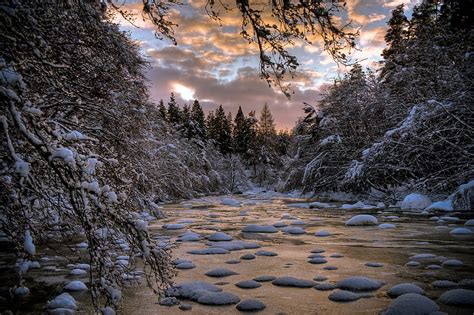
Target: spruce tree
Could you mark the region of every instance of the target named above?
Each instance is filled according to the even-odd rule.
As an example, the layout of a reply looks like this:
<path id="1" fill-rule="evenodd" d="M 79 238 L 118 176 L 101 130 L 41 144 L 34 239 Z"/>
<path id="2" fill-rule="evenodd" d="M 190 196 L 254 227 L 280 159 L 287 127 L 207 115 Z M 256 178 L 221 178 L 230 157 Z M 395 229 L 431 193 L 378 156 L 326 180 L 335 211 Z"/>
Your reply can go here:
<path id="1" fill-rule="evenodd" d="M 167 110 L 162 99 L 159 102 L 158 110 L 159 116 L 163 121 L 167 121 Z"/>
<path id="2" fill-rule="evenodd" d="M 267 103 L 265 103 L 260 114 L 259 125 L 259 127 L 258 131 L 259 135 L 262 139 L 263 143 L 267 145 L 270 145 L 274 139 L 276 135 L 276 131 L 273 117 Z"/>
<path id="3" fill-rule="evenodd" d="M 167 114 L 168 120 L 171 124 L 179 124 L 181 121 L 181 115 L 180 111 L 179 106 L 176 101 L 174 93 L 172 92 L 170 96 L 170 100 L 168 103 L 168 110 Z"/>
<path id="4" fill-rule="evenodd" d="M 249 147 L 250 137 L 250 127 L 244 114 L 240 105 L 234 120 L 234 130 L 233 134 L 234 142 L 234 152 L 239 154 L 243 154 L 247 151 Z"/>
<path id="5" fill-rule="evenodd" d="M 195 136 L 203 140 L 207 138 L 207 133 L 205 120 L 205 116 L 201 106 L 198 100 L 194 100 L 191 111 L 191 122 L 193 130 Z"/>

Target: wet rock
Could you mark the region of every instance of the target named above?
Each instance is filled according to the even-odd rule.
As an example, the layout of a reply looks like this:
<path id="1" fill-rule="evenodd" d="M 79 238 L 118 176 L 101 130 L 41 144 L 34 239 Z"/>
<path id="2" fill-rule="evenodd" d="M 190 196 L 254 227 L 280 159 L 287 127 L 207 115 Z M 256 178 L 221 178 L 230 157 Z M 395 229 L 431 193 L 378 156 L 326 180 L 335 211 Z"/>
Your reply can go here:
<path id="1" fill-rule="evenodd" d="M 187 253 L 197 255 L 207 255 L 224 254 L 228 254 L 229 252 L 229 251 L 223 248 L 211 247 L 213 248 L 200 249 L 188 251 Z"/>
<path id="2" fill-rule="evenodd" d="M 305 233 L 305 230 L 303 228 L 297 227 L 286 227 L 288 228 L 284 228 L 281 230 L 285 233 L 295 235 L 300 235 Z"/>
<path id="3" fill-rule="evenodd" d="M 227 264 L 239 264 L 241 261 L 238 259 L 232 259 L 234 260 L 230 260 L 225 263 Z"/>
<path id="4" fill-rule="evenodd" d="M 439 265 L 433 264 L 432 265 L 428 265 L 425 269 L 432 270 L 437 270 L 443 268 Z"/>
<path id="5" fill-rule="evenodd" d="M 278 256 L 278 254 L 274 252 L 270 251 L 263 250 L 259 251 L 258 251 L 254 254 L 257 256 L 264 256 L 271 257 Z"/>
<path id="6" fill-rule="evenodd" d="M 325 276 L 320 275 L 315 277 L 314 276 L 313 280 L 318 282 L 322 282 L 327 280 L 328 278 Z"/>
<path id="7" fill-rule="evenodd" d="M 312 264 L 323 264 L 327 263 L 327 260 L 323 258 L 313 258 L 308 261 L 308 262 Z"/>
<path id="8" fill-rule="evenodd" d="M 176 230 L 185 228 L 186 226 L 185 224 L 181 224 L 177 223 L 178 224 L 166 224 L 162 226 L 164 229 L 171 230 Z"/>
<path id="9" fill-rule="evenodd" d="M 316 248 L 318 249 L 314 249 L 310 252 L 313 253 L 317 254 L 320 253 L 324 253 L 325 251 L 324 249 Z"/>
<path id="10" fill-rule="evenodd" d="M 336 270 L 339 268 L 335 266 L 327 266 L 322 269 L 330 271 Z"/>
<path id="11" fill-rule="evenodd" d="M 192 309 L 192 305 L 190 304 L 182 303 L 179 305 L 179 309 L 183 311 L 191 310 Z"/>
<path id="12" fill-rule="evenodd" d="M 179 269 L 183 270 L 192 269 L 196 267 L 193 263 L 189 261 L 184 261 L 186 262 L 182 262 L 176 265 L 176 268 Z"/>
<path id="13" fill-rule="evenodd" d="M 339 253 L 335 253 L 329 256 L 332 258 L 341 258 L 345 256 Z"/>
<path id="14" fill-rule="evenodd" d="M 379 267 L 383 267 L 384 265 L 383 263 L 375 262 L 368 262 L 364 264 L 366 265 L 365 266 L 378 268 Z"/>
<path id="15" fill-rule="evenodd" d="M 316 290 L 325 291 L 333 290 L 337 288 L 338 287 L 334 284 L 330 283 L 319 283 L 314 286 L 314 287 Z"/>
<path id="16" fill-rule="evenodd" d="M 317 254 L 311 254 L 307 257 L 311 259 L 312 258 L 323 258 L 327 257 L 325 255 Z"/>
<path id="17" fill-rule="evenodd" d="M 170 306 L 178 305 L 180 303 L 178 299 L 175 297 L 165 297 L 161 299 L 160 298 L 159 305 L 171 307 Z"/>
<path id="18" fill-rule="evenodd" d="M 452 288 L 457 286 L 457 283 L 456 283 L 452 281 L 446 280 L 436 280 L 431 283 L 432 286 L 436 288 Z"/>

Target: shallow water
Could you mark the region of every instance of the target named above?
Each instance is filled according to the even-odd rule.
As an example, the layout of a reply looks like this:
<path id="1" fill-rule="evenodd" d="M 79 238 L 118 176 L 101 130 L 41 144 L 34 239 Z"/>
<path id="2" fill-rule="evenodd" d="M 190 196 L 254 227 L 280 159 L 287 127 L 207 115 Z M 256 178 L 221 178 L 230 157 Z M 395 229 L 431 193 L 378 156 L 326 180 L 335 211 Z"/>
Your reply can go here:
<path id="1" fill-rule="evenodd" d="M 197 267 L 189 270 L 179 270 L 175 283 L 200 280 L 220 285 L 224 291 L 236 294 L 241 300 L 255 297 L 267 305 L 261 314 L 378 314 L 388 306 L 392 300 L 386 293 L 393 285 L 405 282 L 415 283 L 425 289 L 427 296 L 434 300 L 449 289 L 435 289 L 430 284 L 435 280 L 446 280 L 457 281 L 474 278 L 474 235 L 459 237 L 448 234 L 452 228 L 462 226 L 465 221 L 473 217 L 473 213 L 451 213 L 461 219 L 457 224 L 450 224 L 444 229 L 435 229 L 440 224 L 428 219 L 434 215 L 447 215 L 440 213 L 427 215 L 411 212 L 402 212 L 398 209 L 351 210 L 329 209 L 308 209 L 288 207 L 288 203 L 307 202 L 305 200 L 275 195 L 231 196 L 243 202 L 242 207 L 221 206 L 221 197 L 210 197 L 164 206 L 166 219 L 149 222 L 149 229 L 155 236 L 166 236 L 174 244 L 173 257 L 192 261 Z M 235 283 L 262 275 L 287 276 L 310 280 L 317 276 L 327 276 L 327 280 L 320 283 L 333 283 L 350 276 L 364 276 L 383 281 L 385 285 L 354 302 L 333 302 L 327 298 L 332 291 L 319 291 L 312 288 L 298 288 L 278 287 L 266 281 L 257 289 L 243 289 L 236 287 Z M 66 261 L 53 260 L 41 262 L 43 269 L 29 271 L 26 285 L 34 292 L 37 287 L 41 293 L 23 302 L 29 304 L 20 306 L 21 314 L 39 310 L 45 305 L 45 301 L 62 291 L 63 282 L 77 279 L 67 275 Z M 158 304 L 158 298 L 145 285 L 137 287 L 131 287 L 124 290 L 123 314 L 177 314 L 183 312 L 177 306 L 167 307 Z M 206 236 L 217 231 L 224 231 L 235 239 L 258 243 L 262 248 L 235 251 L 222 255 L 188 255 L 189 250 L 207 248 Z M 306 225 L 294 225 L 305 229 L 305 235 L 291 235 L 281 232 L 269 234 L 240 232 L 248 224 L 270 225 L 281 220 L 290 224 L 296 220 L 282 220 L 285 213 L 304 221 Z M 391 223 L 396 225 L 395 229 L 381 229 L 376 226 L 348 227 L 344 223 L 352 216 L 361 213 L 372 214 L 378 218 L 379 223 Z M 182 301 L 192 306 L 191 314 L 236 314 L 240 312 L 234 306 L 205 306 L 192 301 Z M 275 257 L 258 256 L 252 260 L 243 260 L 238 264 L 225 264 L 230 260 L 260 250 L 275 251 L 279 255 Z M 447 258 L 458 259 L 465 263 L 462 267 L 431 270 L 424 269 L 431 264 L 439 264 Z M 405 267 L 411 256 L 423 253 L 436 254 L 436 259 L 421 261 L 421 267 Z M 79 301 L 80 313 L 92 313 L 89 294 L 85 293 L 71 293 Z M 327 263 L 316 265 L 308 263 L 308 255 L 315 248 L 324 249 Z M 220 267 L 226 268 L 240 274 L 222 278 L 211 278 L 204 274 L 208 271 Z M 178 236 L 187 231 L 192 231 L 201 235 L 200 242 L 175 242 Z M 445 306 L 438 302 L 442 310 L 451 314 L 472 314 L 474 309 Z M 167 223 L 178 223 L 184 220 L 186 229 L 166 230 L 162 226 Z M 329 231 L 332 235 L 325 237 L 315 237 L 314 233 L 321 230 Z M 383 267 L 367 267 L 366 262 L 383 262 Z M 59 266 L 60 270 L 50 271 L 44 269 L 46 265 Z M 54 251 L 44 249 L 42 253 L 54 258 Z M 342 258 L 330 258 L 333 253 L 343 254 Z M 336 266 L 338 270 L 323 270 L 327 266 Z M 384 217 L 398 215 L 395 221 Z M 78 279 L 87 282 L 87 276 Z M 240 211 L 246 211 L 247 215 L 240 215 Z"/>
<path id="2" fill-rule="evenodd" d="M 188 250 L 207 248 L 205 239 L 199 242 L 182 242 L 172 251 L 175 258 L 191 260 L 197 267 L 189 270 L 180 270 L 175 283 L 199 280 L 220 284 L 224 291 L 234 293 L 242 299 L 257 298 L 268 306 L 262 313 L 275 314 L 376 314 L 386 308 L 391 301 L 385 292 L 393 285 L 404 282 L 415 282 L 425 289 L 429 298 L 436 299 L 446 290 L 435 290 L 429 285 L 433 280 L 444 279 L 455 281 L 474 277 L 474 236 L 454 237 L 449 234 L 450 229 L 436 230 L 437 221 L 430 221 L 429 217 L 413 213 L 404 213 L 396 209 L 354 210 L 289 208 L 286 204 L 302 200 L 277 197 L 269 198 L 264 196 L 234 197 L 242 201 L 255 200 L 258 204 L 233 207 L 220 205 L 220 198 L 208 198 L 164 207 L 167 220 L 151 224 L 151 232 L 170 236 L 172 241 L 186 230 L 170 231 L 162 229 L 163 223 L 174 223 L 191 218 L 193 223 L 187 224 L 187 230 L 206 236 L 218 230 L 232 235 L 235 240 L 244 240 L 258 243 L 263 248 L 235 251 L 222 255 L 190 255 Z M 380 280 L 386 283 L 381 289 L 370 293 L 370 297 L 348 303 L 332 302 L 327 297 L 333 291 L 319 291 L 312 289 L 278 287 L 266 281 L 257 289 L 240 289 L 234 285 L 238 282 L 262 275 L 289 276 L 310 280 L 319 275 L 329 277 L 325 282 L 334 283 L 348 276 L 365 276 Z M 183 312 L 176 307 L 159 306 L 156 297 L 144 287 L 127 289 L 123 312 L 130 314 L 173 314 Z M 306 233 L 302 235 L 289 235 L 281 232 L 269 234 L 240 232 L 248 224 L 272 224 L 280 220 L 290 224 L 292 220 L 281 220 L 283 214 L 289 214 L 305 221 L 306 225 L 297 225 L 305 228 Z M 439 259 L 421 262 L 421 267 L 405 267 L 411 255 L 429 253 L 444 257 L 462 260 L 465 266 L 455 269 L 425 270 L 426 265 L 440 263 Z M 350 217 L 360 213 L 368 213 L 377 216 L 380 223 L 389 222 L 396 225 L 395 229 L 380 229 L 376 226 L 364 227 L 346 227 L 344 223 Z M 190 301 L 184 301 L 193 306 L 192 314 L 231 314 L 240 312 L 233 306 L 206 306 Z M 253 260 L 243 260 L 238 264 L 225 264 L 228 260 L 237 259 L 245 253 L 254 253 L 258 250 L 270 250 L 279 254 L 275 257 L 258 256 Z M 318 265 L 309 264 L 307 256 L 314 248 L 324 248 L 327 263 Z M 218 267 L 224 267 L 240 274 L 224 278 L 210 278 L 204 273 Z M 442 310 L 454 314 L 472 314 L 472 309 L 441 306 Z M 326 237 L 317 237 L 313 234 L 320 230 L 328 231 L 333 235 Z M 379 262 L 385 265 L 377 268 L 365 266 L 366 262 Z M 400 216 L 399 220 L 387 220 L 383 218 L 390 215 Z M 328 271 L 323 269 L 327 265 L 336 266 L 337 270 Z M 341 258 L 328 257 L 335 252 L 345 256 Z M 470 214 L 455 214 L 462 219 L 467 219 Z M 247 211 L 247 216 L 238 215 L 240 211 Z"/>

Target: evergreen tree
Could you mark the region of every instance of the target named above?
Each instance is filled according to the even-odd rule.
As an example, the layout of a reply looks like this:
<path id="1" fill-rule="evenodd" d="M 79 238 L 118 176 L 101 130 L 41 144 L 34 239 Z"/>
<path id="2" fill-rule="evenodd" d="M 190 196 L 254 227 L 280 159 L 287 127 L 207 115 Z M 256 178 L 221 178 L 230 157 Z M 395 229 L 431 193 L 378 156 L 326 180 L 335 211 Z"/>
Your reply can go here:
<path id="1" fill-rule="evenodd" d="M 158 112 L 159 116 L 163 121 L 167 121 L 167 110 L 162 99 L 159 101 Z"/>
<path id="2" fill-rule="evenodd" d="M 216 141 L 218 137 L 219 130 L 217 125 L 215 122 L 216 119 L 213 111 L 210 111 L 207 116 L 206 121 L 207 131 L 209 139 Z"/>
<path id="3" fill-rule="evenodd" d="M 170 96 L 170 100 L 168 103 L 168 110 L 167 114 L 168 120 L 171 124 L 177 124 L 181 123 L 181 115 L 180 111 L 179 106 L 176 102 L 175 96 L 173 92 L 172 92 Z"/>
<path id="4" fill-rule="evenodd" d="M 193 132 L 195 136 L 203 140 L 207 138 L 207 133 L 205 120 L 205 116 L 201 106 L 198 100 L 194 100 L 191 111 L 191 122 L 193 130 Z"/>
<path id="5" fill-rule="evenodd" d="M 233 134 L 234 144 L 234 152 L 239 153 L 237 154 L 242 154 L 246 153 L 249 148 L 250 140 L 250 126 L 240 106 L 239 107 L 237 113 L 234 120 L 234 130 Z"/>
<path id="6" fill-rule="evenodd" d="M 259 125 L 259 130 L 258 128 L 259 135 L 262 139 L 263 142 L 268 145 L 273 141 L 275 136 L 276 136 L 276 131 L 273 117 L 267 103 L 265 103 L 260 114 Z"/>
<path id="7" fill-rule="evenodd" d="M 230 153 L 232 150 L 232 134 L 231 125 L 229 122 L 222 105 L 220 105 L 215 114 L 213 125 L 213 128 L 216 132 L 216 137 L 215 139 L 221 153 L 226 154 Z"/>
<path id="8" fill-rule="evenodd" d="M 194 135 L 191 120 L 191 115 L 189 106 L 186 103 L 183 107 L 183 109 L 180 114 L 181 114 L 180 121 L 179 129 L 182 135 L 187 138 L 190 139 L 194 137 Z"/>
<path id="9" fill-rule="evenodd" d="M 392 11 L 392 15 L 388 23 L 388 28 L 384 38 L 388 48 L 383 49 L 382 55 L 386 61 L 388 60 L 392 60 L 392 56 L 396 55 L 403 51 L 405 47 L 408 33 L 407 31 L 408 27 L 408 20 L 404 13 L 404 4 L 400 4 Z"/>

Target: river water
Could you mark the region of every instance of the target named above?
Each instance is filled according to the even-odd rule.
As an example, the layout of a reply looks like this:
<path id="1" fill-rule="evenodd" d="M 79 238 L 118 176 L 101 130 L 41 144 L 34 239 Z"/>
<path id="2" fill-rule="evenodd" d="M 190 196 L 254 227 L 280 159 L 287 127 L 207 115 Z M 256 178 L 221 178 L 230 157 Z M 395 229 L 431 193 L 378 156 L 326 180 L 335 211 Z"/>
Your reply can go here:
<path id="1" fill-rule="evenodd" d="M 192 261 L 196 268 L 179 271 L 174 283 L 194 281 L 204 281 L 218 285 L 226 292 L 234 293 L 242 300 L 250 298 L 258 299 L 266 305 L 261 314 L 379 314 L 393 301 L 386 293 L 393 286 L 399 283 L 414 282 L 426 291 L 426 296 L 436 301 L 440 295 L 448 290 L 436 288 L 431 283 L 436 280 L 449 280 L 457 282 L 467 279 L 474 279 L 474 235 L 456 236 L 449 233 L 453 228 L 462 226 L 466 220 L 473 218 L 473 213 L 451 213 L 450 216 L 459 218 L 459 221 L 438 222 L 430 218 L 434 216 L 446 216 L 442 213 L 401 212 L 399 208 L 391 208 L 364 210 L 344 210 L 336 208 L 315 208 L 311 209 L 294 207 L 292 203 L 309 201 L 276 194 L 252 194 L 231 196 L 241 202 L 240 207 L 221 205 L 222 197 L 208 197 L 164 206 L 165 219 L 149 222 L 149 229 L 154 235 L 166 238 L 173 247 L 173 258 Z M 333 291 L 319 291 L 313 288 L 296 288 L 275 286 L 270 282 L 263 282 L 261 287 L 253 289 L 242 289 L 234 285 L 239 281 L 252 279 L 264 275 L 279 277 L 288 276 L 309 280 L 321 275 L 328 279 L 320 283 L 335 284 L 342 279 L 353 276 L 365 276 L 385 283 L 380 289 L 364 294 L 362 298 L 352 302 L 333 302 L 328 297 Z M 176 306 L 163 306 L 158 304 L 158 298 L 144 285 L 124 289 L 123 314 L 180 314 L 184 312 Z M 219 230 L 230 235 L 233 239 L 256 243 L 261 248 L 239 250 L 220 255 L 192 255 L 188 251 L 208 248 L 207 236 Z M 35 287 L 32 282 L 58 284 L 76 279 L 67 276 L 67 269 L 57 267 L 58 262 L 42 261 L 42 269 L 30 271 L 35 280 L 28 283 L 32 291 Z M 249 224 L 270 225 L 282 221 L 290 226 L 304 228 L 304 234 L 292 235 L 280 231 L 276 233 L 245 233 L 241 230 Z M 350 227 L 344 224 L 351 217 L 361 213 L 375 215 L 380 223 L 390 223 L 396 226 L 391 229 L 381 229 L 377 225 Z M 182 301 L 192 306 L 191 314 L 239 314 L 235 306 L 209 306 L 190 301 Z M 19 307 L 25 312 L 40 309 L 51 292 L 42 291 L 36 299 L 29 299 L 29 307 Z M 87 293 L 72 293 L 79 302 L 79 313 L 91 313 L 90 301 Z M 226 264 L 231 260 L 238 260 L 244 254 L 253 254 L 259 250 L 274 251 L 278 256 L 257 256 L 252 260 L 242 260 L 236 264 Z M 218 267 L 226 268 L 239 274 L 221 278 L 210 278 L 205 273 Z M 438 302 L 441 310 L 450 314 L 473 314 L 473 308 L 447 306 Z M 308 257 L 314 249 L 322 249 L 327 262 L 323 264 L 308 264 Z M 440 265 L 448 259 L 461 260 L 465 265 L 455 268 L 425 269 L 429 265 Z M 200 240 L 192 242 L 176 242 L 179 236 L 189 230 L 200 235 Z M 405 266 L 416 254 L 433 254 L 437 257 L 426 260 L 416 260 L 421 264 L 417 267 Z M 183 223 L 186 227 L 176 230 L 164 229 L 163 224 Z M 322 230 L 329 232 L 329 236 L 319 237 L 314 234 Z M 367 262 L 379 262 L 383 267 L 368 267 Z M 326 266 L 334 266 L 336 270 L 325 270 Z M 78 278 L 87 283 L 87 277 Z M 49 252 L 50 257 L 54 257 L 54 252 Z M 341 203 L 331 203 L 337 207 Z"/>

